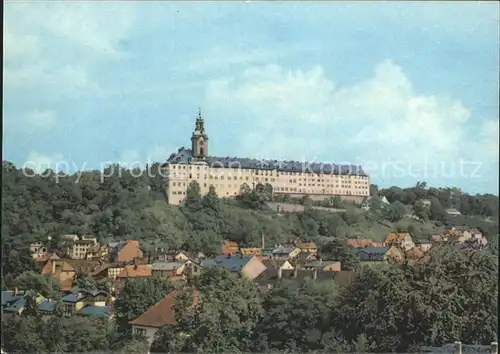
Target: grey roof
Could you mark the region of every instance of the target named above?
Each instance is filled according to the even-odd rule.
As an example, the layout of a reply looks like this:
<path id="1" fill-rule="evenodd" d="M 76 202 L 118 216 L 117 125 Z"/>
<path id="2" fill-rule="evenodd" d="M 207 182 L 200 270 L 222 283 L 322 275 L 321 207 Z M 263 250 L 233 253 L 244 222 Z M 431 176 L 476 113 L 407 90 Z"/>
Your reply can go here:
<path id="1" fill-rule="evenodd" d="M 90 295 L 94 297 L 99 295 L 108 296 L 108 293 L 102 290 L 86 290 L 76 293 L 72 293 L 65 296 L 61 298 L 61 301 L 68 302 L 73 302 L 75 303 L 85 298 Z"/>
<path id="2" fill-rule="evenodd" d="M 358 256 L 360 261 L 379 261 L 383 260 L 384 257 L 390 247 L 386 246 L 382 247 L 373 247 L 369 246 L 369 247 L 360 248 L 355 250 Z"/>
<path id="3" fill-rule="evenodd" d="M 1 294 L 1 301 L 2 307 L 6 305 L 10 302 L 13 301 L 14 295 L 14 291 L 2 291 Z"/>
<path id="4" fill-rule="evenodd" d="M 21 309 L 25 307 L 27 299 L 27 296 L 23 296 L 21 297 L 9 304 L 10 305 L 3 310 L 5 311 L 11 312 L 10 311 L 16 312 Z"/>
<path id="5" fill-rule="evenodd" d="M 151 265 L 150 269 L 153 271 L 162 271 L 164 270 L 169 271 L 173 271 L 173 270 L 178 268 L 186 263 L 187 262 L 156 262 Z"/>
<path id="6" fill-rule="evenodd" d="M 250 169 L 275 170 L 285 172 L 317 173 L 330 174 L 335 174 L 356 175 L 367 176 L 361 166 L 353 165 L 343 165 L 328 163 L 320 163 L 293 161 L 263 160 L 249 158 L 223 157 L 208 156 L 204 160 L 212 167 L 216 167 Z M 189 164 L 194 161 L 192 150 L 181 147 L 177 152 L 172 154 L 167 160 L 166 164 L 172 163 L 179 164 Z"/>
<path id="7" fill-rule="evenodd" d="M 38 307 L 40 311 L 47 312 L 54 312 L 57 302 L 57 301 L 47 299 L 40 303 L 39 307 Z"/>
<path id="8" fill-rule="evenodd" d="M 119 241 L 121 242 L 117 242 L 109 243 L 108 245 L 110 249 L 111 247 L 111 251 L 117 252 L 123 248 L 127 243 L 127 241 Z"/>
<path id="9" fill-rule="evenodd" d="M 80 315 L 92 316 L 99 317 L 109 317 L 113 310 L 113 307 L 107 306 L 85 306 L 77 313 Z"/>
<path id="10" fill-rule="evenodd" d="M 239 255 L 219 255 L 214 258 L 201 261 L 201 266 L 204 267 L 217 266 L 221 266 L 230 271 L 241 271 L 244 267 L 254 256 L 250 255 L 246 256 L 237 254 Z"/>

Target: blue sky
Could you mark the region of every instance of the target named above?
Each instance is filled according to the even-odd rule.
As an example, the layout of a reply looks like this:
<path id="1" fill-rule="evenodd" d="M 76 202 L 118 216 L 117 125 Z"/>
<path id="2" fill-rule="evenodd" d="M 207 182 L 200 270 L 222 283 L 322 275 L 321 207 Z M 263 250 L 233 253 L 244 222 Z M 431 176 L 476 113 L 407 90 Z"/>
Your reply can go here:
<path id="1" fill-rule="evenodd" d="M 319 161 L 361 164 L 372 176 L 372 182 L 384 187 L 392 185 L 409 186 L 423 180 L 434 186 L 457 186 L 471 193 L 498 193 L 498 121 L 499 5 L 495 2 L 422 2 L 418 3 L 318 2 L 217 3 L 167 2 L 7 2 L 5 6 L 4 37 L 4 158 L 20 166 L 29 161 L 42 170 L 58 163 L 61 169 L 97 168 L 111 161 L 133 164 L 164 160 L 181 145 L 189 146 L 197 109 L 201 106 L 210 140 L 210 153 L 215 155 Z"/>

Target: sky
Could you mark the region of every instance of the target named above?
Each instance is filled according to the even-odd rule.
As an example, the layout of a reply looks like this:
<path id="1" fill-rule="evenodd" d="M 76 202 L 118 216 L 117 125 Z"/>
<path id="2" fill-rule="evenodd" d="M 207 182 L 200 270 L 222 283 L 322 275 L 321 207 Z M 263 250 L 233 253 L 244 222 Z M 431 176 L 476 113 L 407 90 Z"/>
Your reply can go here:
<path id="1" fill-rule="evenodd" d="M 409 187 L 422 180 L 435 187 L 456 186 L 470 193 L 498 193 L 499 125 L 499 3 L 495 2 L 238 2 L 38 2 L 6 1 L 4 8 L 4 114 L 3 159 L 41 171 L 49 167 L 64 171 L 96 169 L 115 161 L 131 167 L 145 166 L 148 161 L 164 161 L 181 146 L 188 147 L 199 107 L 204 116 L 210 155 L 281 159 L 362 165 L 376 185 Z"/>

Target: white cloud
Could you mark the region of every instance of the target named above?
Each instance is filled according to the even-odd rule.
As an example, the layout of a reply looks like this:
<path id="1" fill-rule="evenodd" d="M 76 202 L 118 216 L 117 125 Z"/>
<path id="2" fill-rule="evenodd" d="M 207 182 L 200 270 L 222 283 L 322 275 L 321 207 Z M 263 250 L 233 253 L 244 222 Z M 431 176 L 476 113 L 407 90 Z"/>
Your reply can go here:
<path id="1" fill-rule="evenodd" d="M 239 76 L 211 81 L 207 91 L 207 99 L 213 107 L 247 113 L 238 115 L 240 120 L 248 119 L 258 132 L 250 131 L 247 137 L 242 140 L 241 153 L 250 156 L 268 155 L 291 158 L 321 159 L 326 161 L 343 162 L 350 155 L 352 163 L 386 163 L 390 161 L 405 165 L 435 163 L 455 164 L 461 159 L 482 159 L 488 161 L 498 160 L 498 121 L 487 121 L 484 126 L 474 127 L 469 123 L 470 111 L 457 100 L 418 93 L 401 67 L 390 61 L 384 61 L 376 66 L 372 78 L 349 87 L 337 87 L 320 66 L 307 70 L 288 70 L 279 66 L 248 69 Z"/>
<path id="2" fill-rule="evenodd" d="M 119 47 L 120 40 L 126 37 L 136 18 L 131 6 L 116 6 L 107 4 L 89 3 L 63 3 L 59 2 L 47 3 L 6 3 L 4 31 L 4 86 L 6 91 L 31 89 L 38 90 L 60 99 L 80 97 L 84 95 L 104 96 L 104 92 L 95 78 L 91 76 L 91 69 L 98 61 L 118 59 L 124 56 Z M 71 58 L 71 64 L 61 65 L 60 59 L 65 63 L 70 62 L 60 58 Z"/>
<path id="3" fill-rule="evenodd" d="M 41 154 L 33 150 L 29 155 L 27 159 L 23 165 L 24 168 L 29 168 L 37 173 L 41 173 L 48 169 L 60 170 L 67 165 L 63 160 L 63 154 L 57 154 L 50 156 Z"/>
<path id="4" fill-rule="evenodd" d="M 37 127 L 44 127 L 46 128 L 54 126 L 56 124 L 57 118 L 55 112 L 50 110 L 39 110 L 35 111 L 28 112 L 26 119 L 27 123 L 33 125 Z"/>

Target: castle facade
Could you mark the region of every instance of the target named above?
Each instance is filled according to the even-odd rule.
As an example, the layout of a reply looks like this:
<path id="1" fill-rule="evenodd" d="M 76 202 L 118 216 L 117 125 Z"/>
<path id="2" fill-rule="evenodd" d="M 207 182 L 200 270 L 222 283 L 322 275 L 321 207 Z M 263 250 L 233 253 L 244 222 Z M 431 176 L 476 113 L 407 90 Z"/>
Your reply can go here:
<path id="1" fill-rule="evenodd" d="M 191 149 L 181 148 L 170 156 L 162 168 L 163 173 L 166 177 L 165 190 L 169 204 L 181 204 L 186 196 L 186 190 L 191 182 L 195 181 L 199 184 L 202 195 L 208 193 L 210 186 L 214 186 L 219 197 L 235 197 L 240 193 L 240 189 L 245 183 L 250 189 L 259 184 L 272 186 L 274 195 L 288 195 L 293 198 L 307 196 L 314 200 L 322 200 L 329 197 L 338 196 L 345 200 L 360 203 L 365 197 L 369 196 L 369 177 L 363 170 L 361 166 L 291 161 L 263 160 L 249 158 L 217 157 L 209 155 L 209 139 L 204 126 L 204 122 L 199 112 L 191 139 Z"/>

